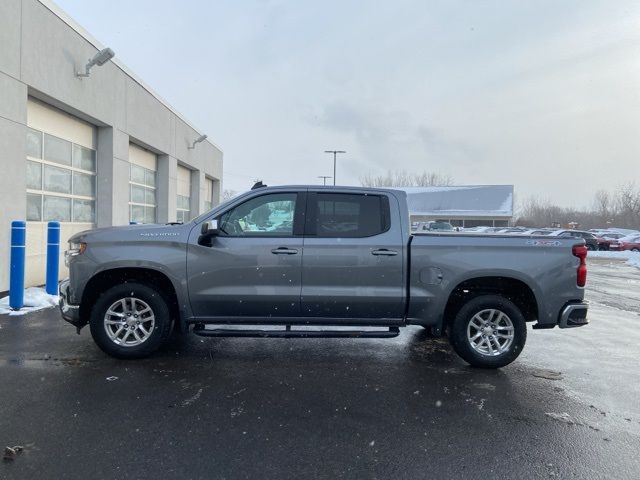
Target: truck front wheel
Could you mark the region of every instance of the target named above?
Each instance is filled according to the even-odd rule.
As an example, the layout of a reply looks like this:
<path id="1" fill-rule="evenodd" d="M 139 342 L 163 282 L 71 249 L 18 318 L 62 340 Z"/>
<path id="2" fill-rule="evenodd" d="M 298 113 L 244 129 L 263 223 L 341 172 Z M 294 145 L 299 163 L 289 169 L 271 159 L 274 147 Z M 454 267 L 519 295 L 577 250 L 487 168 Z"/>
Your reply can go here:
<path id="1" fill-rule="evenodd" d="M 137 282 L 128 282 L 110 288 L 99 297 L 91 312 L 90 323 L 90 328 L 92 336 L 97 345 L 106 353 L 117 358 L 140 358 L 148 356 L 159 348 L 167 339 L 171 331 L 171 322 L 170 309 L 163 297 L 162 292 L 151 287 Z"/>
<path id="2" fill-rule="evenodd" d="M 499 368 L 507 365 L 514 361 L 520 354 L 525 344 L 527 335 L 526 322 L 522 314 L 516 305 L 506 298 L 498 295 L 482 295 L 469 300 L 458 312 L 451 324 L 449 338 L 454 351 L 472 366 L 484 368 Z"/>

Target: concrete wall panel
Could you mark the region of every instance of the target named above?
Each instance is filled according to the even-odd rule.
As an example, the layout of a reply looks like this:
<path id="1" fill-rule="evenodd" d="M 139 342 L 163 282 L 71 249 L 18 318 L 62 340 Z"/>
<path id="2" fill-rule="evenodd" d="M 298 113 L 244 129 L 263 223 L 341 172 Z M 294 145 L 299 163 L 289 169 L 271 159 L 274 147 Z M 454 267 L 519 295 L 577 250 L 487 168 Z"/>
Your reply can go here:
<path id="1" fill-rule="evenodd" d="M 12 220 L 25 220 L 26 208 L 26 167 L 25 163 L 26 153 L 26 126 L 0 117 L 0 164 L 5 172 L 10 172 L 10 174 L 0 175 L 0 204 L 2 208 L 0 212 L 0 266 L 0 291 L 8 290 L 10 241 L 10 226 Z M 26 98 L 25 100 L 25 113 L 26 111 Z"/>
<path id="2" fill-rule="evenodd" d="M 7 75 L 0 72 L 0 117 L 22 124 L 26 124 L 27 114 L 26 103 L 27 93 L 27 87 L 19 81 Z"/>
<path id="3" fill-rule="evenodd" d="M 129 151 L 130 139 L 129 135 L 122 131 L 114 128 L 113 137 L 113 156 L 119 159 L 128 161 L 129 157 Z"/>
<path id="4" fill-rule="evenodd" d="M 69 27 L 37 0 L 23 0 L 22 51 L 22 59 L 21 80 L 31 87 L 95 118 L 106 124 L 113 125 L 120 119 L 116 113 L 123 103 L 122 74 L 121 70 L 111 62 L 92 69 L 91 77 L 82 79 L 75 76 L 77 70 L 84 70 L 84 65 L 98 50 Z"/>
<path id="5" fill-rule="evenodd" d="M 106 227 L 112 225 L 113 219 L 113 206 L 112 199 L 113 193 L 114 167 L 114 135 L 116 130 L 111 127 L 98 127 L 97 140 L 98 146 L 96 155 L 97 159 L 96 200 L 96 223 L 97 227 Z"/>
<path id="6" fill-rule="evenodd" d="M 129 178 L 130 162 L 114 158 L 113 166 L 114 178 L 112 194 L 112 201 L 113 209 L 112 226 L 123 225 L 129 224 Z"/>
<path id="7" fill-rule="evenodd" d="M 171 113 L 165 106 L 161 104 L 149 93 L 133 80 L 127 79 L 126 101 L 127 117 L 126 131 L 133 137 L 148 145 L 152 146 L 162 153 L 168 154 L 171 146 Z"/>
<path id="8" fill-rule="evenodd" d="M 177 160 L 169 155 L 162 155 L 158 157 L 157 184 L 157 220 L 159 223 L 176 222 L 176 215 L 177 175 L 178 164 Z"/>
<path id="9" fill-rule="evenodd" d="M 0 70 L 15 78 L 20 78 L 20 36 L 21 22 L 22 0 L 2 0 L 0 3 Z"/>

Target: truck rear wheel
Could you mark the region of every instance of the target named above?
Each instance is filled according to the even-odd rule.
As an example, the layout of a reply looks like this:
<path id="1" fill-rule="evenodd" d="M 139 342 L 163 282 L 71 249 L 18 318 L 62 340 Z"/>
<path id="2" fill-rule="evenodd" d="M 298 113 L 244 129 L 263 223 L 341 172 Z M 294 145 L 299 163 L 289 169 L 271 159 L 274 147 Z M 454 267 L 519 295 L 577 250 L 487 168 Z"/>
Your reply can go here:
<path id="1" fill-rule="evenodd" d="M 167 339 L 171 331 L 171 321 L 170 310 L 161 292 L 152 287 L 136 282 L 129 282 L 112 287 L 103 293 L 98 299 L 91 312 L 90 323 L 90 328 L 92 336 L 97 345 L 106 353 L 117 358 L 140 358 L 145 357 L 156 351 Z"/>
<path id="2" fill-rule="evenodd" d="M 482 295 L 472 299 L 462 306 L 453 320 L 450 329 L 450 343 L 457 354 L 474 367 L 489 368 L 499 368 L 507 365 L 514 361 L 520 354 L 525 344 L 527 335 L 526 322 L 522 314 L 516 305 L 506 298 L 498 295 Z"/>

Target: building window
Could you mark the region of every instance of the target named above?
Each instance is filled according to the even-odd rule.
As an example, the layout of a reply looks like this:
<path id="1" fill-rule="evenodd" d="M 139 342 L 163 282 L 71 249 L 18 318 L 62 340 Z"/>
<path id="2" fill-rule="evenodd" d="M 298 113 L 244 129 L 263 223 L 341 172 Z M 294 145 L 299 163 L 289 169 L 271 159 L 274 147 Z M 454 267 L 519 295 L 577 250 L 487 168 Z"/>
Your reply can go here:
<path id="1" fill-rule="evenodd" d="M 130 166 L 130 179 L 129 183 L 130 189 L 130 199 L 129 203 L 130 213 L 130 221 L 137 223 L 155 223 L 156 219 L 156 172 L 141 166 L 131 163 Z"/>
<path id="2" fill-rule="evenodd" d="M 183 223 L 187 223 L 190 219 L 190 198 L 186 196 L 177 195 L 177 221 Z"/>
<path id="3" fill-rule="evenodd" d="M 94 150 L 32 128 L 27 129 L 27 158 L 26 162 L 27 204 L 26 217 L 28 221 L 53 221 L 83 223 L 95 223 L 96 171 L 96 154 Z"/>

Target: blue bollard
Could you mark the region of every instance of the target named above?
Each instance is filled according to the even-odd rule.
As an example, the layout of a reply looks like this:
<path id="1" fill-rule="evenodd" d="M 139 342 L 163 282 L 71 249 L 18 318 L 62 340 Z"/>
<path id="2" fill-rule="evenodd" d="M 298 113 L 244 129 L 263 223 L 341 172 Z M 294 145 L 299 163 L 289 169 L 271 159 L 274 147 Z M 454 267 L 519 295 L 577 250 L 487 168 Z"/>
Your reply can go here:
<path id="1" fill-rule="evenodd" d="M 9 304 L 11 309 L 18 310 L 24 306 L 24 290 L 25 268 L 26 221 L 12 221 L 11 228 L 11 243 L 10 266 L 10 281 Z"/>
<path id="2" fill-rule="evenodd" d="M 60 242 L 60 223 L 56 221 L 48 221 L 47 242 L 46 271 L 46 292 L 50 295 L 58 295 L 59 260 Z"/>

